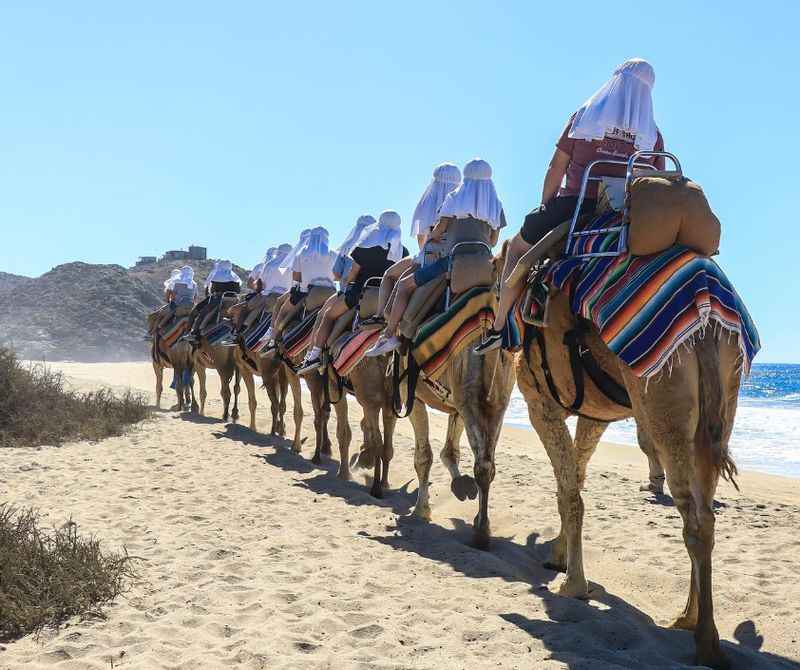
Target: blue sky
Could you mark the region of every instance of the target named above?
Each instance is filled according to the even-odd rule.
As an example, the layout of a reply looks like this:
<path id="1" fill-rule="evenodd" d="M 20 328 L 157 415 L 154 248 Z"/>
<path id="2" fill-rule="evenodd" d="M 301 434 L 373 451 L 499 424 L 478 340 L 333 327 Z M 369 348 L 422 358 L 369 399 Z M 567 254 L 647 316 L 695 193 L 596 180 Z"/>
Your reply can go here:
<path id="1" fill-rule="evenodd" d="M 360 213 L 395 208 L 407 222 L 435 164 L 480 156 L 491 162 L 513 233 L 540 196 L 542 178 L 555 140 L 568 115 L 606 79 L 618 63 L 631 56 L 647 57 L 656 69 L 655 110 L 668 148 L 678 154 L 688 175 L 702 184 L 723 224 L 721 264 L 754 314 L 764 345 L 761 361 L 800 362 L 800 283 L 797 272 L 800 132 L 798 2 L 555 3 L 511 2 L 246 2 L 214 3 L 173 1 L 168 3 L 4 2 L 0 7 L 0 77 L 4 86 L 0 120 L 0 218 L 3 230 L 0 270 L 35 276 L 72 259 L 129 265 L 139 256 L 199 242 L 214 256 L 254 265 L 269 245 L 294 240 L 302 227 L 325 224 L 335 245 Z"/>

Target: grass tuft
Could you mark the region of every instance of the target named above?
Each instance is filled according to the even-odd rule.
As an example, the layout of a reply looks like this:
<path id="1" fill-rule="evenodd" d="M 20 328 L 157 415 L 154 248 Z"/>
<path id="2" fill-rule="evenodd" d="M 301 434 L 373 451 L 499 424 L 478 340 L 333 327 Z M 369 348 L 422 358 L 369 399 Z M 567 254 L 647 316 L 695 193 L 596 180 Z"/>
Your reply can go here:
<path id="1" fill-rule="evenodd" d="M 39 631 L 45 626 L 56 624 L 71 616 L 94 611 L 113 600 L 122 592 L 126 581 L 135 576 L 130 557 L 125 553 L 103 553 L 99 541 L 93 537 L 83 537 L 78 534 L 76 524 L 70 521 L 61 528 L 50 531 L 41 530 L 37 513 L 33 509 L 19 510 L 5 504 L 0 504 L 0 640 L 5 641 Z"/>
<path id="2" fill-rule="evenodd" d="M 56 445 L 68 440 L 97 440 L 122 434 L 128 426 L 147 418 L 150 414 L 145 396 L 140 393 L 129 391 L 119 395 L 106 388 L 87 393 L 79 393 L 66 388 L 64 375 L 43 364 L 22 365 L 10 349 L 0 348 L 0 447 Z"/>

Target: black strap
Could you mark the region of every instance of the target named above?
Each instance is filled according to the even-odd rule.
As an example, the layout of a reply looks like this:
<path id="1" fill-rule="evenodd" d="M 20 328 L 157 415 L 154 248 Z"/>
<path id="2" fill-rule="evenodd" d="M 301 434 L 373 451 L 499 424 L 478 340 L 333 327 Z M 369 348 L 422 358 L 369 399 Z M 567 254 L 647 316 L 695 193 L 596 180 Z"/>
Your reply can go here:
<path id="1" fill-rule="evenodd" d="M 574 329 L 565 333 L 564 338 L 564 344 L 567 346 L 572 374 L 575 388 L 575 397 L 569 409 L 577 411 L 582 407 L 585 393 L 584 370 L 582 360 L 584 353 L 579 336 L 578 331 Z M 588 348 L 584 351 L 588 352 Z"/>
<path id="2" fill-rule="evenodd" d="M 419 376 L 419 367 L 409 348 L 407 356 L 407 364 L 406 371 L 401 375 L 399 371 L 400 355 L 396 350 L 393 354 L 392 375 L 392 392 L 393 400 L 392 405 L 394 414 L 398 418 L 407 418 L 413 410 L 415 399 L 416 388 Z M 407 383 L 407 399 L 405 405 L 405 414 L 403 410 L 402 400 L 400 394 L 400 383 L 404 377 Z"/>
<path id="3" fill-rule="evenodd" d="M 576 387 L 576 404 L 580 393 L 582 403 L 584 390 L 583 371 L 587 374 L 597 388 L 609 399 L 616 404 L 627 408 L 631 408 L 630 398 L 625 388 L 621 385 L 602 368 L 594 357 L 585 340 L 587 329 L 585 323 L 581 322 L 574 329 L 565 333 L 564 341 L 569 350 L 570 360 Z M 577 405 L 576 409 L 581 406 Z"/>
<path id="4" fill-rule="evenodd" d="M 324 399 L 327 404 L 337 404 L 341 401 L 345 394 L 344 381 L 340 375 L 334 370 L 332 365 L 328 364 L 325 368 L 324 379 Z M 330 391 L 330 374 L 333 374 L 337 389 L 338 397 L 335 401 L 331 398 Z"/>

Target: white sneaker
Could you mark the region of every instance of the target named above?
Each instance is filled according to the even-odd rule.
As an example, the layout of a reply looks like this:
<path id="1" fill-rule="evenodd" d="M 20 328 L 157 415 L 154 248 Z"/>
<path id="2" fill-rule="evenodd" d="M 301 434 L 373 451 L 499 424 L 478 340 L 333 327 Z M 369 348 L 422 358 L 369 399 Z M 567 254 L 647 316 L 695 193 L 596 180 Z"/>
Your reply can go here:
<path id="1" fill-rule="evenodd" d="M 368 357 L 376 357 L 394 351 L 400 346 L 401 342 L 397 336 L 392 336 L 388 338 L 381 336 L 375 345 L 364 354 Z"/>

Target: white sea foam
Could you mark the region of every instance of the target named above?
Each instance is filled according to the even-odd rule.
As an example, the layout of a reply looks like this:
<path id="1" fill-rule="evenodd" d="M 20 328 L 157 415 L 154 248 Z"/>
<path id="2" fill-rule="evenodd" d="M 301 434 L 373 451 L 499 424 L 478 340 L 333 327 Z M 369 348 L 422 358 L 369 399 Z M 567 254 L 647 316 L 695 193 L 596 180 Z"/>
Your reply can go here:
<path id="1" fill-rule="evenodd" d="M 785 406 L 787 398 L 767 400 L 762 399 L 742 398 L 739 403 L 730 447 L 737 465 L 742 469 L 751 470 L 800 478 L 800 409 L 796 406 Z M 637 446 L 636 427 L 633 419 L 612 423 L 602 438 L 606 441 Z M 519 391 L 515 387 L 505 419 L 506 424 L 530 429 L 526 405 Z M 573 434 L 576 419 L 571 419 L 568 423 Z"/>

